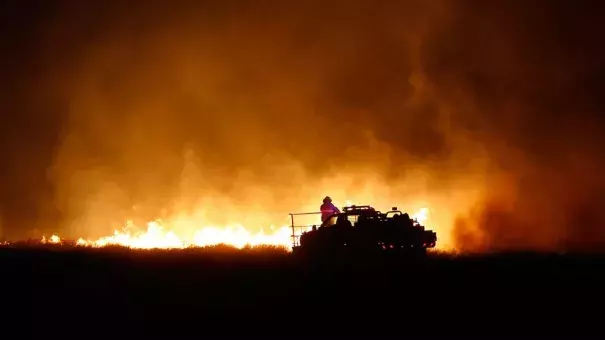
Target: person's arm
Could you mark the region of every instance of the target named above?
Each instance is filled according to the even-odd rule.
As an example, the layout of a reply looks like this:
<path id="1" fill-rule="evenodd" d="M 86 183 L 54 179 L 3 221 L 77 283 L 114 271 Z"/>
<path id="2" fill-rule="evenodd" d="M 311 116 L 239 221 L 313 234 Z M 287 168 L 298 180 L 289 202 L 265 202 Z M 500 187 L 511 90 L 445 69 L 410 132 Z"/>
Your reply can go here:
<path id="1" fill-rule="evenodd" d="M 341 212 L 338 207 L 337 207 L 333 204 L 332 203 L 333 208 L 336 213 L 336 214 L 340 214 Z"/>

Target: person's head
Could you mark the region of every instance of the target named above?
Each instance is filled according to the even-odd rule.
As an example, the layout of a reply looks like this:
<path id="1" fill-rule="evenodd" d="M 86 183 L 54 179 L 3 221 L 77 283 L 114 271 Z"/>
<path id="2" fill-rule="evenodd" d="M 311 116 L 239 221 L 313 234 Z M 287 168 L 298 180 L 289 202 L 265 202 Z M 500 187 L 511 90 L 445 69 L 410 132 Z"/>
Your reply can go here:
<path id="1" fill-rule="evenodd" d="M 327 196 L 323 199 L 323 203 L 331 203 L 332 201 L 332 199 L 328 196 Z"/>

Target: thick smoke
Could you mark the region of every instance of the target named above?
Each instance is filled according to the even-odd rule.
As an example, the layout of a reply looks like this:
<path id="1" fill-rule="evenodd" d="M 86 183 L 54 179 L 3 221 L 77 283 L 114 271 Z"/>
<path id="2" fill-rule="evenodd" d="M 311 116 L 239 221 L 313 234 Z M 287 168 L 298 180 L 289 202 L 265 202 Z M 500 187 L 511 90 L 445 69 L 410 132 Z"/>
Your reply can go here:
<path id="1" fill-rule="evenodd" d="M 383 209 L 395 204 L 409 211 L 427 205 L 431 210 L 431 226 L 438 230 L 442 242 L 465 250 L 585 248 L 605 243 L 599 209 L 603 203 L 602 157 L 603 125 L 594 118 L 603 107 L 600 93 L 603 71 L 598 41 L 598 1 L 590 9 L 585 3 L 492 1 L 411 1 L 394 3 L 363 1 L 306 1 L 299 4 L 279 1 L 136 2 L 48 2 L 36 12 L 16 4 L 4 13 L 13 20 L 3 34 L 18 33 L 5 48 L 3 94 L 7 112 L 2 118 L 2 211 L 5 233 L 13 237 L 56 231 L 71 237 L 104 235 L 130 217 L 141 222 L 157 218 L 188 220 L 217 224 L 238 222 L 255 229 L 271 224 L 287 223 L 287 211 L 315 210 L 323 195 L 378 205 Z"/>
<path id="2" fill-rule="evenodd" d="M 599 116 L 603 109 L 603 48 L 599 41 L 603 4 L 596 2 L 537 1 L 529 3 L 506 2 L 506 4 L 476 2 L 457 8 L 454 20 L 447 31 L 441 31 L 428 49 L 425 68 L 439 91 L 438 97 L 455 105 L 452 121 L 470 137 L 480 140 L 492 159 L 495 170 L 490 174 L 489 191 L 466 216 L 459 219 L 456 226 L 457 243 L 463 248 L 479 250 L 492 249 L 562 249 L 593 250 L 604 244 L 603 218 L 599 212 L 603 207 L 603 152 L 603 123 Z"/>

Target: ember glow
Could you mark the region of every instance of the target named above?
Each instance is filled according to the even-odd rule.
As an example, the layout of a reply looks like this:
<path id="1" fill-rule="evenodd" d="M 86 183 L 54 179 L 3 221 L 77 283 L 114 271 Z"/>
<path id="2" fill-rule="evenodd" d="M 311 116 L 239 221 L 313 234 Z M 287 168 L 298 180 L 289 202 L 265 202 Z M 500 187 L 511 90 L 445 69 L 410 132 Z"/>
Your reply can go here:
<path id="1" fill-rule="evenodd" d="M 113 235 L 93 240 L 82 238 L 77 239 L 75 245 L 80 246 L 98 248 L 108 246 L 121 246 L 136 249 L 182 249 L 192 247 L 202 247 L 222 244 L 232 246 L 240 249 L 249 246 L 257 246 L 266 245 L 282 247 L 290 250 L 292 243 L 290 226 L 286 225 L 278 227 L 271 226 L 266 230 L 255 233 L 251 232 L 242 225 L 238 224 L 221 227 L 211 226 L 203 227 L 195 231 L 192 237 L 186 238 L 164 227 L 161 220 L 149 222 L 145 231 L 137 231 L 137 227 L 131 221 L 127 221 L 123 229 L 115 231 Z M 423 208 L 410 216 L 424 226 L 428 221 L 428 208 Z M 61 245 L 64 241 L 57 235 L 53 235 L 48 238 L 42 237 L 41 244 L 52 244 Z M 315 224 L 320 224 L 319 219 Z"/>

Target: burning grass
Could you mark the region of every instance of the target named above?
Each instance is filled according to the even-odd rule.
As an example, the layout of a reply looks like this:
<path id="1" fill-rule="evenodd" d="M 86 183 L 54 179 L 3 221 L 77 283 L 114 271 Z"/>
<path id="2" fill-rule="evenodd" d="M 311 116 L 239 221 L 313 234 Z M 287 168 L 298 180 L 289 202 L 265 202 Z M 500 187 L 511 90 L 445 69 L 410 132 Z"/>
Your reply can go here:
<path id="1" fill-rule="evenodd" d="M 13 251 L 20 253 L 34 252 L 39 253 L 63 253 L 67 254 L 71 253 L 96 255 L 97 254 L 105 254 L 122 255 L 132 257 L 184 257 L 198 258 L 209 257 L 261 257 L 266 258 L 277 257 L 285 257 L 291 253 L 288 247 L 276 245 L 249 245 L 242 247 L 238 247 L 226 244 L 221 244 L 205 246 L 194 246 L 183 248 L 156 248 L 142 249 L 119 245 L 108 245 L 101 247 L 94 247 L 46 243 L 27 243 L 17 243 L 0 245 L 0 250 Z"/>
<path id="2" fill-rule="evenodd" d="M 14 243 L 0 243 L 0 251 L 22 253 L 62 253 L 67 254 L 71 253 L 84 254 L 107 254 L 122 255 L 132 257 L 146 257 L 203 258 L 208 257 L 221 258 L 243 258 L 250 257 L 267 259 L 272 258 L 292 258 L 292 253 L 290 247 L 279 245 L 247 245 L 242 247 L 226 244 L 220 244 L 204 246 L 191 246 L 183 248 L 133 248 L 121 245 L 107 245 L 100 247 L 80 246 L 75 244 L 30 242 L 23 241 Z M 560 261 L 568 262 L 573 261 L 586 261 L 590 262 L 601 261 L 605 262 L 605 253 L 600 254 L 596 253 L 545 253 L 528 251 L 522 252 L 474 253 L 465 253 L 449 250 L 429 249 L 427 259 L 432 262 L 443 262 L 472 264 L 477 263 L 496 263 L 507 262 L 522 265 L 533 263 Z"/>

